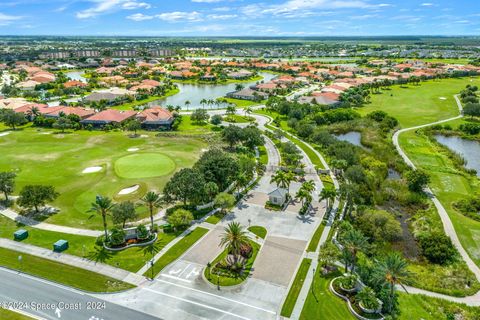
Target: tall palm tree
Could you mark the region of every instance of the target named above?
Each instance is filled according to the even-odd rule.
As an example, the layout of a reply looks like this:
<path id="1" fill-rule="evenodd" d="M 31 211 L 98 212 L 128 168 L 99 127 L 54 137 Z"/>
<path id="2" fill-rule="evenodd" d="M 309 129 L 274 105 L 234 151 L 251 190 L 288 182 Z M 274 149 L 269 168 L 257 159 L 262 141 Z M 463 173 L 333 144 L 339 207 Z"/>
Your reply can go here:
<path id="1" fill-rule="evenodd" d="M 343 237 L 344 243 L 344 250 L 348 251 L 351 255 L 352 259 L 351 264 L 351 272 L 353 272 L 355 268 L 356 263 L 356 259 L 358 252 L 366 250 L 368 247 L 368 238 L 364 236 L 362 232 L 354 229 L 347 231 Z"/>
<path id="2" fill-rule="evenodd" d="M 314 191 L 315 191 L 315 184 L 313 180 L 310 180 L 303 182 L 301 188 L 311 193 Z"/>
<path id="3" fill-rule="evenodd" d="M 155 274 L 154 269 L 154 258 L 157 253 L 161 251 L 161 247 L 159 242 L 157 241 L 143 248 L 143 250 L 144 256 L 149 255 L 151 256 L 151 261 L 150 259 L 151 268 L 150 266 L 151 272 L 151 279 L 153 279 Z"/>
<path id="4" fill-rule="evenodd" d="M 154 214 L 154 210 L 155 208 L 160 206 L 161 200 L 161 196 L 153 191 L 148 191 L 145 195 L 141 200 L 145 203 L 149 210 L 151 223 L 151 230 L 153 230 L 154 222 L 154 217 L 153 219 Z"/>
<path id="5" fill-rule="evenodd" d="M 101 215 L 102 216 L 105 235 L 105 238 L 107 241 L 108 237 L 107 220 L 107 216 L 110 212 L 114 206 L 114 204 L 110 198 L 97 195 L 96 198 L 95 202 L 91 204 L 91 207 L 90 211 L 95 212 Z"/>
<path id="6" fill-rule="evenodd" d="M 192 103 L 188 100 L 186 100 L 185 103 L 184 103 L 187 110 L 188 112 L 188 108 L 191 104 Z"/>
<path id="7" fill-rule="evenodd" d="M 401 285 L 405 290 L 404 284 L 409 284 L 409 278 L 411 274 L 407 269 L 408 264 L 406 260 L 397 252 L 391 252 L 383 259 L 378 263 L 373 273 L 373 278 L 376 283 L 389 289 L 389 302 L 386 307 L 388 312 L 391 312 L 393 309 L 393 301 L 395 294 L 395 289 L 396 285 Z"/>
<path id="8" fill-rule="evenodd" d="M 228 249 L 228 251 L 232 253 L 236 258 L 240 253 L 243 246 L 249 244 L 249 239 L 247 233 L 241 225 L 237 222 L 230 222 L 228 226 L 224 228 L 224 232 L 221 239 L 220 246 Z"/>
<path id="9" fill-rule="evenodd" d="M 205 109 L 205 104 L 207 104 L 207 100 L 204 98 L 200 100 L 200 104 L 201 104 L 203 109 Z"/>
<path id="10" fill-rule="evenodd" d="M 252 113 L 253 111 L 251 107 L 246 107 L 244 110 L 245 116 L 247 116 L 247 115 Z"/>
<path id="11" fill-rule="evenodd" d="M 335 189 L 328 187 L 327 188 L 323 188 L 320 193 L 320 199 L 322 200 L 326 200 L 327 204 L 327 209 L 329 209 L 334 200 L 337 195 L 337 193 Z"/>
<path id="12" fill-rule="evenodd" d="M 271 179 L 270 183 L 274 183 L 278 186 L 277 187 L 285 188 L 286 189 L 289 184 L 289 177 L 288 177 L 286 172 L 282 170 L 278 170 L 271 178 Z"/>

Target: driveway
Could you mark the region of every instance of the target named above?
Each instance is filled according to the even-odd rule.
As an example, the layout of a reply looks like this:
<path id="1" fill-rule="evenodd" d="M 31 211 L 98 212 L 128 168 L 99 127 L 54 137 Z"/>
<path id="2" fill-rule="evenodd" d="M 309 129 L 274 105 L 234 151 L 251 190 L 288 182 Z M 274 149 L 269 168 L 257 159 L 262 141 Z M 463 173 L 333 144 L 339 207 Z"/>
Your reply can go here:
<path id="1" fill-rule="evenodd" d="M 294 275 L 298 265 L 302 257 L 308 241 L 291 239 L 282 237 L 268 236 L 254 264 L 252 277 L 261 280 L 278 285 L 287 287 Z"/>

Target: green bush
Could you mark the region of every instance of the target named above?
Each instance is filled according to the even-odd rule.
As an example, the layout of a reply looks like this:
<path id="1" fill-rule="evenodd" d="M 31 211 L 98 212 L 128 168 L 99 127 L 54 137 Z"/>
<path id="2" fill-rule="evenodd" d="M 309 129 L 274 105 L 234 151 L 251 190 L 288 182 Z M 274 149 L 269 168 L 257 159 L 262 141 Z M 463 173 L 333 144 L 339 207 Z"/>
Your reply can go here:
<path id="1" fill-rule="evenodd" d="M 145 225 L 139 225 L 136 230 L 137 232 L 137 238 L 141 240 L 147 239 L 149 234 L 147 228 L 146 229 Z"/>
<path id="2" fill-rule="evenodd" d="M 444 234 L 439 232 L 434 232 L 432 233 L 423 235 L 419 237 L 419 242 L 422 249 L 423 254 L 430 262 L 438 264 L 445 264 L 449 262 L 453 261 L 457 253 L 456 249 L 453 244 L 450 238 Z"/>
<path id="3" fill-rule="evenodd" d="M 125 241 L 125 232 L 121 229 L 117 228 L 113 228 L 111 231 L 111 232 L 109 240 L 111 245 L 114 246 L 121 246 Z"/>

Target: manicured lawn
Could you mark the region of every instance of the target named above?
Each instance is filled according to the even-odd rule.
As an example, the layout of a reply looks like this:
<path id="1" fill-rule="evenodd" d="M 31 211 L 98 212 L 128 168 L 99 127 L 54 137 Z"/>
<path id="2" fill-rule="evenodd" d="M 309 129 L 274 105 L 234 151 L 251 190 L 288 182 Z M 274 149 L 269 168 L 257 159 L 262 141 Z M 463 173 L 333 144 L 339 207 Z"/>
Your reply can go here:
<path id="1" fill-rule="evenodd" d="M 479 181 L 476 177 L 467 175 L 456 168 L 443 149 L 429 140 L 426 136 L 417 134 L 414 132 L 407 132 L 400 135 L 400 144 L 412 161 L 420 168 L 424 170 L 430 175 L 431 181 L 430 186 L 446 209 L 462 244 L 476 264 L 480 265 L 480 231 L 480 222 L 471 219 L 463 215 L 453 207 L 453 203 L 469 197 L 474 194 L 478 194 L 480 190 L 479 185 Z"/>
<path id="2" fill-rule="evenodd" d="M 184 253 L 193 245 L 204 235 L 209 231 L 208 229 L 197 227 L 191 233 L 187 235 L 181 240 L 174 245 L 155 263 L 153 267 L 155 276 L 165 267 L 180 257 Z M 151 268 L 143 274 L 150 276 L 152 271 L 151 272 Z"/>
<path id="3" fill-rule="evenodd" d="M 265 101 L 256 102 L 254 101 L 237 99 L 227 98 L 224 99 L 229 103 L 235 104 L 238 108 L 242 108 L 259 105 L 264 103 Z"/>
<path id="4" fill-rule="evenodd" d="M 0 266 L 21 270 L 23 272 L 57 282 L 80 289 L 93 292 L 114 292 L 134 288 L 129 284 L 92 272 L 45 259 L 33 256 L 2 248 L 0 248 L 0 255 L 2 258 L 0 261 Z M 21 263 L 17 260 L 20 254 L 23 258 Z"/>
<path id="5" fill-rule="evenodd" d="M 0 307 L 0 319 L 5 320 L 28 320 L 33 318 L 28 317 L 16 312 L 5 309 L 4 309 Z"/>
<path id="6" fill-rule="evenodd" d="M 323 320 L 339 319 L 346 320 L 353 320 L 357 319 L 349 312 L 346 302 L 333 294 L 329 289 L 329 283 L 334 278 L 342 274 L 339 272 L 333 273 L 326 276 L 321 275 L 320 267 L 316 272 L 315 278 L 306 300 L 300 316 L 300 320 L 312 320 L 310 319 Z"/>
<path id="7" fill-rule="evenodd" d="M 255 121 L 255 118 L 251 117 L 252 116 L 247 116 L 236 114 L 232 115 L 224 116 L 223 120 L 227 122 L 236 123 L 250 123 Z"/>
<path id="8" fill-rule="evenodd" d="M 206 219 L 205 221 L 211 224 L 216 224 L 221 221 L 221 219 L 225 216 L 219 212 L 217 212 Z"/>
<path id="9" fill-rule="evenodd" d="M 177 132 L 187 134 L 199 134 L 210 133 L 215 126 L 214 126 L 208 122 L 196 123 L 198 122 L 192 122 L 191 119 L 190 115 L 181 115 L 182 119 L 180 124 L 175 132 Z"/>
<path id="10" fill-rule="evenodd" d="M 268 164 L 268 154 L 264 145 L 258 147 L 259 155 L 259 159 L 258 159 L 261 164 L 266 165 Z"/>
<path id="11" fill-rule="evenodd" d="M 154 101 L 163 99 L 165 98 L 176 94 L 179 93 L 179 89 L 175 89 L 168 91 L 165 95 L 161 96 L 151 96 L 146 99 L 142 100 L 136 101 L 131 102 L 116 106 L 113 107 L 113 109 L 122 110 L 130 110 L 137 106 L 145 105 L 146 104 Z M 161 105 L 160 101 L 158 105 Z"/>
<path id="12" fill-rule="evenodd" d="M 13 171 L 17 173 L 15 194 L 19 193 L 23 186 L 30 184 L 53 185 L 60 195 L 51 205 L 61 211 L 49 217 L 46 222 L 80 228 L 100 229 L 102 225 L 100 216 L 89 211 L 96 195 L 108 196 L 117 201 L 130 200 L 135 201 L 142 197 L 147 190 L 161 190 L 174 172 L 185 167 L 191 167 L 199 157 L 201 150 L 207 147 L 205 143 L 198 139 L 182 137 L 157 137 L 152 133 L 145 133 L 148 137 L 131 138 L 124 132 L 77 131 L 66 134 L 57 134 L 56 130 L 39 129 L 28 127 L 22 130 L 18 130 L 0 138 L 0 148 L 2 152 L 0 159 L 0 171 Z M 128 195 L 118 195 L 118 191 L 137 184 L 141 187 L 135 192 Z M 100 166 L 102 171 L 92 173 L 81 173 L 85 168 Z M 139 210 L 141 217 L 148 216 L 147 210 L 143 208 Z"/>
<path id="13" fill-rule="evenodd" d="M 322 234 L 325 228 L 325 225 L 322 220 L 322 222 L 317 228 L 309 243 L 307 248 L 307 252 L 314 252 L 317 248 Z"/>
<path id="14" fill-rule="evenodd" d="M 133 179 L 138 178 L 148 178 L 166 175 L 175 170 L 176 166 L 174 160 L 165 154 L 157 153 L 139 153 L 135 154 L 131 154 L 118 159 L 115 163 L 115 171 L 117 175 L 123 178 Z"/>
<path id="15" fill-rule="evenodd" d="M 282 307 L 281 315 L 285 317 L 290 317 L 292 313 L 296 303 L 299 294 L 303 286 L 306 277 L 310 267 L 312 260 L 310 259 L 304 258 L 298 270 L 293 283 L 290 289 L 286 299 Z"/>
<path id="16" fill-rule="evenodd" d="M 263 239 L 265 239 L 266 235 L 267 235 L 267 231 L 264 227 L 258 226 L 250 226 L 252 227 L 248 227 L 248 230 L 253 233 L 257 236 Z"/>
<path id="17" fill-rule="evenodd" d="M 458 115 L 458 109 L 453 97 L 453 95 L 458 94 L 468 84 L 476 85 L 480 84 L 480 79 L 476 79 L 465 78 L 461 79 L 447 79 L 423 82 L 419 86 L 409 85 L 404 88 L 397 85 L 390 88 L 392 90 L 384 90 L 382 94 L 375 94 L 371 95 L 371 103 L 357 110 L 360 114 L 364 115 L 375 110 L 381 110 L 398 119 L 401 126 L 405 128 L 428 123 L 452 117 Z M 447 100 L 440 100 L 441 96 Z"/>
<path id="18" fill-rule="evenodd" d="M 210 268 L 205 268 L 204 275 L 205 273 L 205 278 L 209 280 L 212 284 L 223 286 L 230 286 L 237 285 L 241 283 L 247 279 L 249 275 L 257 255 L 260 249 L 260 245 L 253 241 L 250 241 L 253 251 L 251 256 L 246 262 L 242 276 L 234 277 L 225 276 L 221 275 L 213 274 L 210 273 Z M 227 250 L 224 250 L 211 264 L 212 268 L 219 262 L 227 257 Z"/>
<path id="19" fill-rule="evenodd" d="M 65 253 L 77 256 L 84 257 L 101 262 L 133 272 L 137 271 L 148 261 L 149 257 L 144 254 L 141 248 L 130 248 L 126 250 L 118 252 L 109 252 L 99 249 L 95 245 L 95 238 L 61 233 L 36 229 L 31 227 L 19 226 L 14 222 L 4 216 L 0 216 L 0 237 L 13 240 L 13 232 L 21 228 L 29 231 L 29 237 L 21 242 L 45 248 L 53 249 L 53 243 L 60 239 L 68 240 L 69 246 Z M 171 233 L 160 233 L 158 242 L 160 247 L 163 247 L 175 238 L 177 234 Z"/>

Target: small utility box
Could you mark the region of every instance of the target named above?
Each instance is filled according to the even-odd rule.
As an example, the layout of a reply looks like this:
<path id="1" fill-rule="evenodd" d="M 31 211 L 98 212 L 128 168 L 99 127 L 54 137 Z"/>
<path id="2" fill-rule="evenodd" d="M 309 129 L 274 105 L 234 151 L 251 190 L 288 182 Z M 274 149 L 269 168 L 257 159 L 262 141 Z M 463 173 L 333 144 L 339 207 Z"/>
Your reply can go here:
<path id="1" fill-rule="evenodd" d="M 20 241 L 26 239 L 28 236 L 28 231 L 23 229 L 21 229 L 14 232 L 14 239 L 18 241 Z"/>
<path id="2" fill-rule="evenodd" d="M 58 241 L 54 243 L 53 248 L 54 251 L 57 252 L 61 252 L 67 250 L 69 246 L 68 241 L 64 240 L 58 240 Z"/>

